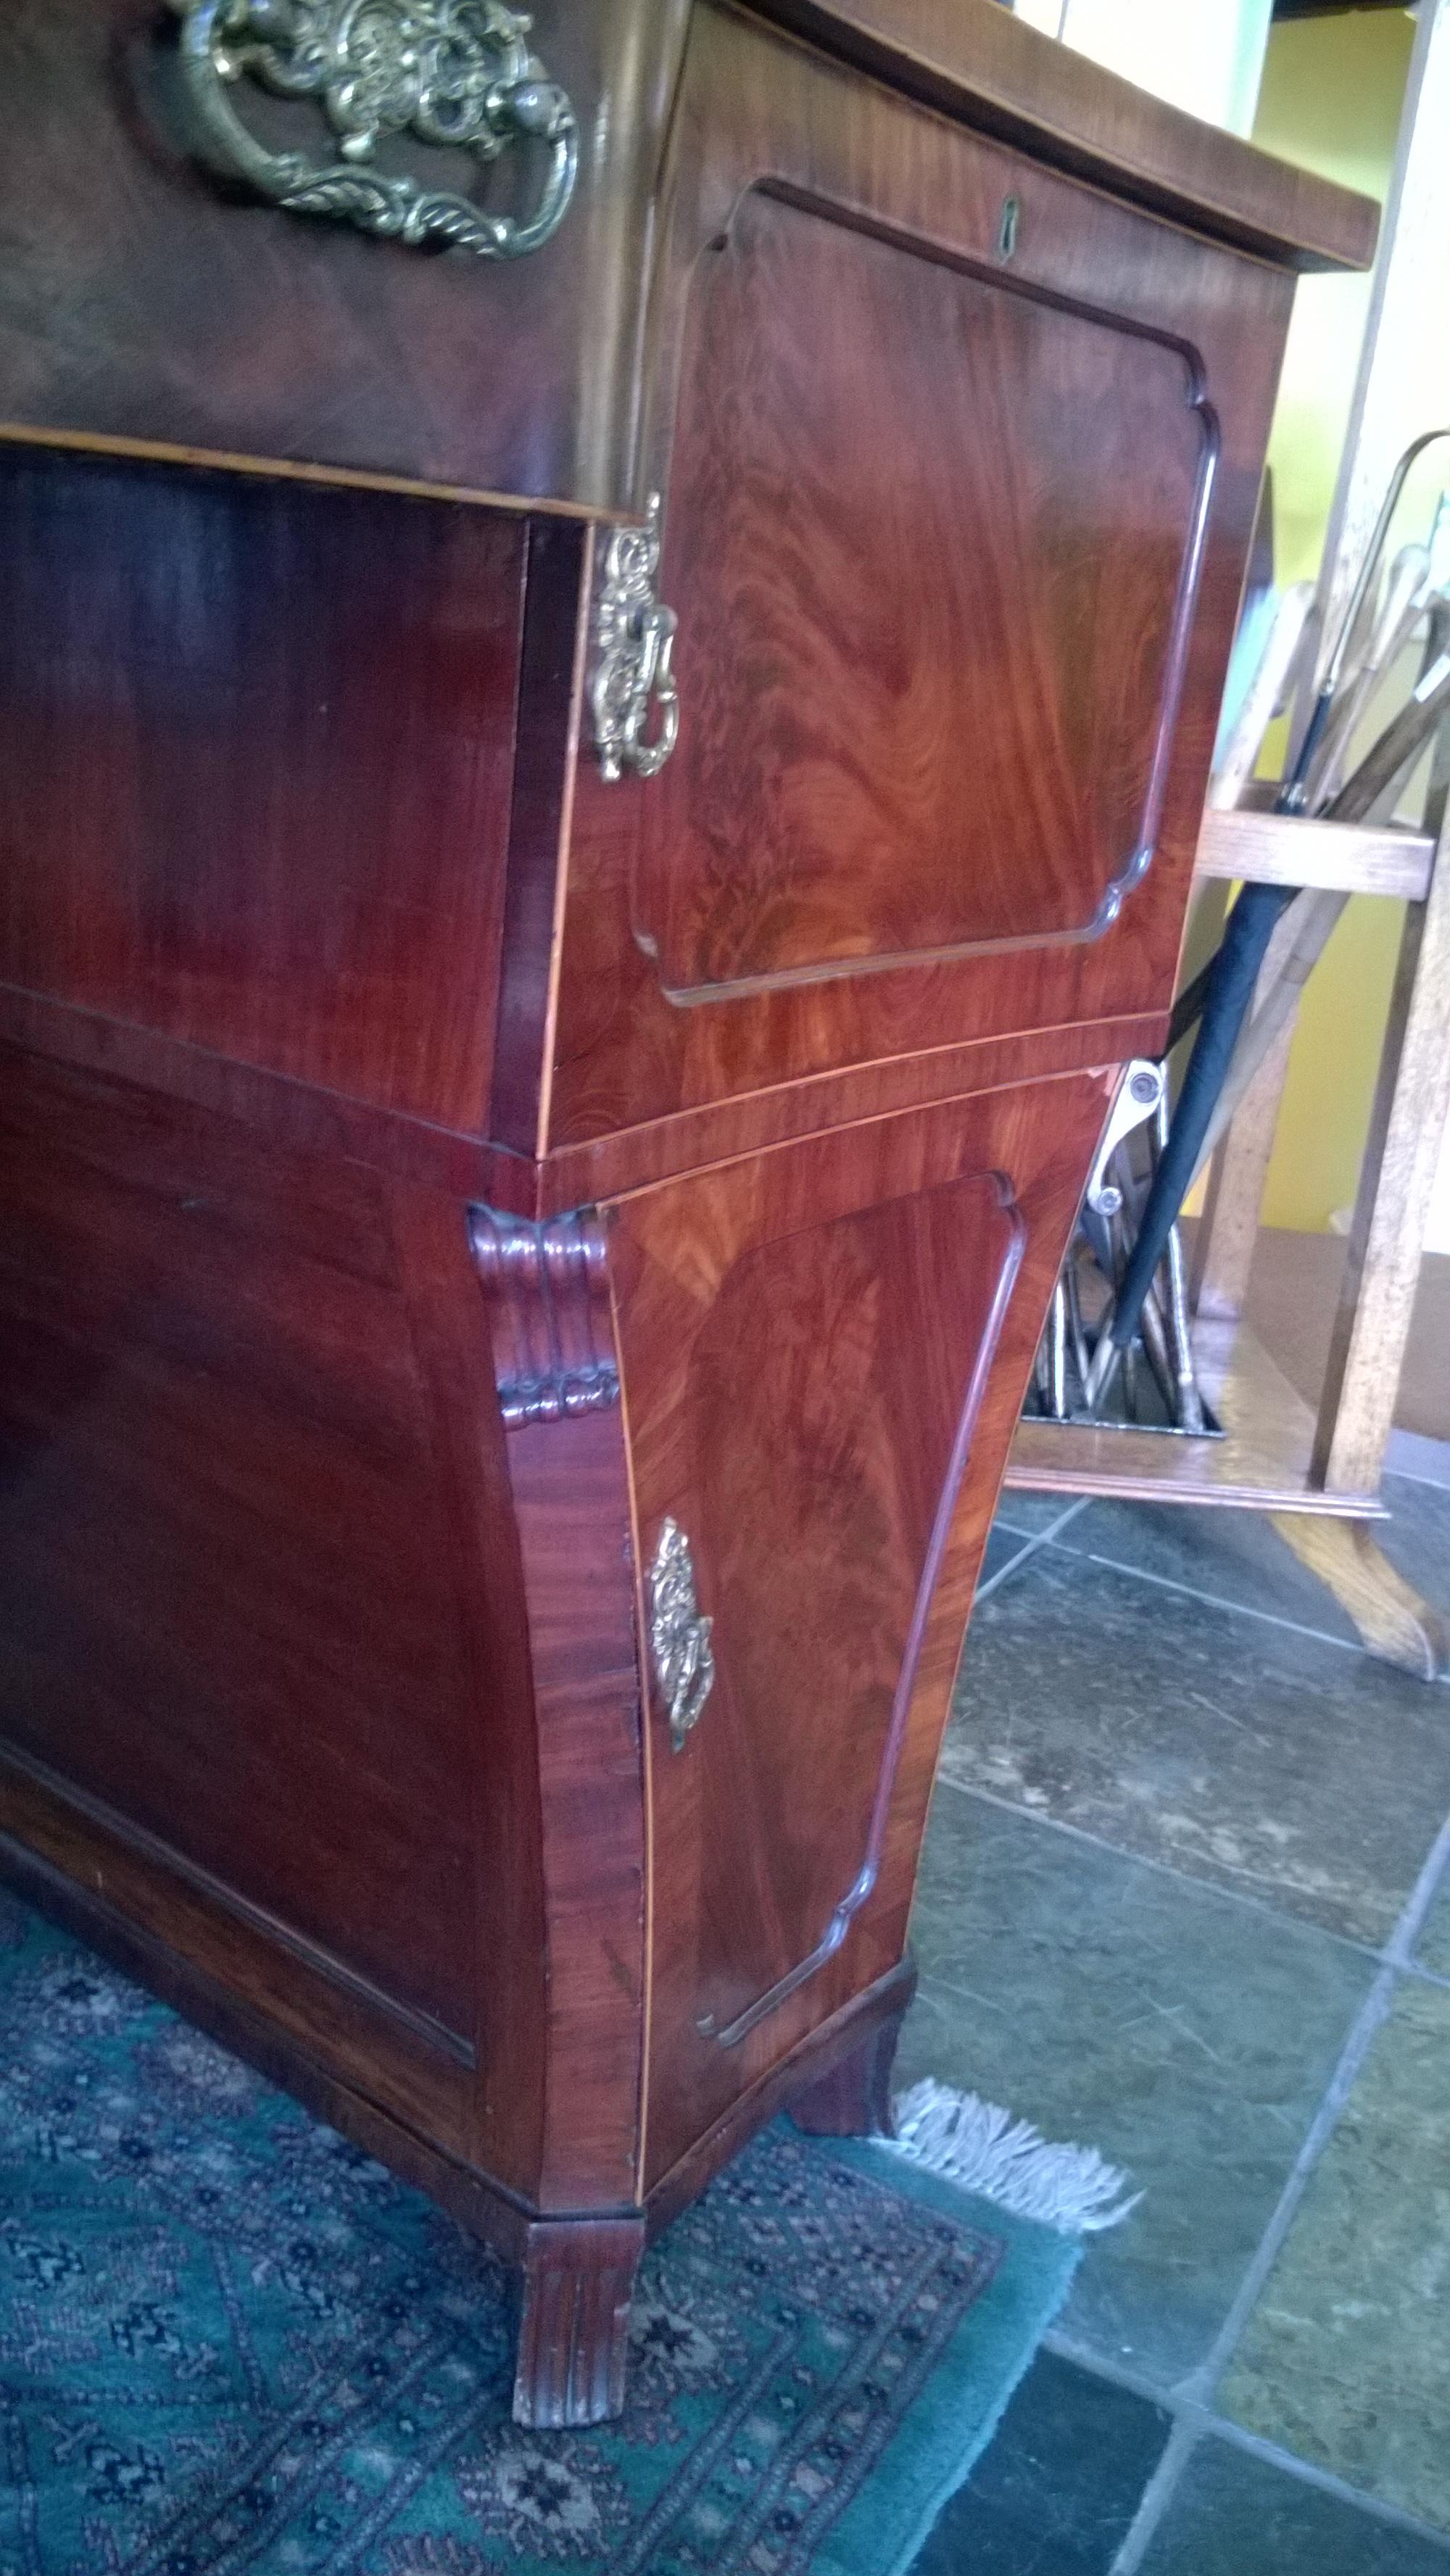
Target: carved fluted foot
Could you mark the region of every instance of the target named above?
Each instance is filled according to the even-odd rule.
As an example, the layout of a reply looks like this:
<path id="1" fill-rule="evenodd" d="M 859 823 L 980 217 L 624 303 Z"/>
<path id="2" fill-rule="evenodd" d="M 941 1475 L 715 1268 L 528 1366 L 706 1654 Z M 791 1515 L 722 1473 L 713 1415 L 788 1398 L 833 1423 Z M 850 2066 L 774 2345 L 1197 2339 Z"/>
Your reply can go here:
<path id="1" fill-rule="evenodd" d="M 530 2226 L 524 2262 L 513 2414 L 515 2422 L 540 2431 L 595 2425 L 618 2415 L 623 2408 L 631 2295 L 645 2237 L 644 2219 L 543 2221 Z"/>

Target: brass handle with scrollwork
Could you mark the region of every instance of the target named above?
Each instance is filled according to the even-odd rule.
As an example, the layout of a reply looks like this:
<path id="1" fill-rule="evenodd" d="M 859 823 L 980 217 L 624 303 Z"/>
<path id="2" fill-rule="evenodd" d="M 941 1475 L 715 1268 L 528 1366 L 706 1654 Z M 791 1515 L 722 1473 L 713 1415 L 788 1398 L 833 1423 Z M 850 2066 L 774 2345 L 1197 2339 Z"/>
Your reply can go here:
<path id="1" fill-rule="evenodd" d="M 577 176 L 579 132 L 571 102 L 528 49 L 529 20 L 495 0 L 171 0 L 181 20 L 180 57 L 186 90 L 197 120 L 199 153 L 213 170 L 291 212 L 331 217 L 403 243 L 463 248 L 485 258 L 515 258 L 549 241 L 568 209 Z M 538 204 L 526 219 L 486 212 L 465 195 L 433 189 L 368 165 L 384 138 L 406 134 L 431 145 L 468 152 L 483 167 L 526 138 L 548 147 L 548 167 Z M 231 95 L 246 77 L 281 99 L 319 101 L 339 148 L 330 163 L 268 148 L 248 130 Z"/>

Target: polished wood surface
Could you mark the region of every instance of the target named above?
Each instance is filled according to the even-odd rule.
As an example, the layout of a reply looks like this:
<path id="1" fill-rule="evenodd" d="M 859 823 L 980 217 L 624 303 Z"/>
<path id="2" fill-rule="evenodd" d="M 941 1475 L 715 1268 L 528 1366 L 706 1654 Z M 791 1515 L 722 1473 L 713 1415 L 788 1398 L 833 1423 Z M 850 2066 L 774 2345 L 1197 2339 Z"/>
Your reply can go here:
<path id="1" fill-rule="evenodd" d="M 502 497 L 540 496 L 585 509 L 628 507 L 646 232 L 691 0 L 540 0 L 532 40 L 579 114 L 583 165 L 576 202 L 555 240 L 515 263 L 423 254 L 248 200 L 218 185 L 196 160 L 175 74 L 175 25 L 157 0 L 9 0 L 0 15 L 0 129 L 5 255 L 0 265 L 0 417 L 13 424 L 370 471 Z M 246 118 L 272 149 L 317 152 L 324 129 L 317 107 L 248 95 Z M 433 185 L 458 185 L 458 156 L 424 151 Z"/>
<path id="2" fill-rule="evenodd" d="M 576 200 L 554 241 L 516 263 L 427 256 L 237 197 L 199 167 L 175 77 L 175 26 L 156 0 L 10 0 L 0 16 L 0 133 L 5 257 L 0 263 L 0 420 L 21 427 L 135 440 L 165 449 L 327 464 L 499 496 L 547 498 L 586 510 L 639 508 L 646 490 L 635 440 L 651 283 L 645 243 L 667 159 L 683 50 L 710 6 L 689 0 L 537 0 L 531 39 L 578 111 L 582 160 Z M 992 0 L 772 0 L 758 12 L 931 109 L 1282 266 L 1364 265 L 1372 250 L 1376 209 L 1169 109 L 1018 24 Z M 271 148 L 317 151 L 322 123 L 314 106 L 248 98 L 247 117 Z M 430 152 L 433 185 L 458 184 L 457 155 Z"/>
<path id="3" fill-rule="evenodd" d="M 681 748 L 659 780 L 605 786 L 587 756 L 579 765 L 552 1013 L 537 1020 L 541 1108 L 551 1151 L 818 1073 L 917 1053 L 925 1027 L 939 1046 L 1168 1008 L 1292 286 L 1283 272 L 1176 232 L 722 13 L 704 11 L 693 29 L 682 80 L 659 309 L 660 358 L 644 433 L 653 478 L 667 494 L 660 593 L 682 616 L 675 657 L 685 678 Z M 730 384 L 704 323 L 750 300 L 764 260 L 781 309 L 737 332 Z M 1152 858 L 1116 917 L 1081 935 L 1108 880 L 1130 860 L 1147 809 Z M 1179 695 L 1165 650 L 1184 573 L 1196 578 Z M 1186 523 L 1207 452 L 1217 457 L 1197 550 Z M 1114 484 L 1114 457 L 1145 483 L 1141 530 Z M 1016 250 L 1004 265 L 996 248 L 1006 199 L 1019 206 Z M 1098 579 L 1134 602 L 1125 620 L 1092 609 Z M 911 900 L 928 915 L 916 956 L 899 962 Z M 691 983 L 739 951 L 744 983 Z M 1027 884 L 997 873 L 994 842 L 1004 841 Z M 854 854 L 854 892 L 844 901 L 838 841 Z M 1127 417 L 1146 383 L 1156 430 Z M 836 389 L 833 406 L 806 391 L 807 373 Z M 1077 666 L 1091 675 L 1081 706 L 1067 692 Z M 910 357 L 893 315 L 921 326 Z M 1093 362 L 1103 371 L 1094 404 L 1082 400 Z"/>
<path id="4" fill-rule="evenodd" d="M 491 1000 L 497 988 L 524 559 L 522 526 L 472 510 L 113 461 L 71 459 L 12 447 L 0 460 L 0 981 L 175 1036 L 215 1052 L 457 1129 L 481 1129 L 491 1071 Z"/>
<path id="5" fill-rule="evenodd" d="M 0 1340 L 0 1414 L 7 1458 L 0 1514 L 0 1681 L 7 1742 L 161 1840 L 322 1953 L 463 2042 L 473 2041 L 472 1862 L 465 1804 L 469 1752 L 457 1616 L 444 1581 L 446 1523 L 379 1183 L 347 1166 L 259 1152 L 244 1131 L 11 1055 L 0 1079 L 0 1257 L 5 1323 Z"/>
<path id="6" fill-rule="evenodd" d="M 0 25 L 0 1321 L 0 1863 L 24 1887 L 500 2247 L 520 2277 L 516 2415 L 545 2430 L 616 2412 L 640 2247 L 782 2103 L 832 2132 L 882 2118 L 919 1845 L 972 1589 L 1045 1309 L 1120 1064 L 1161 1041 L 1295 267 L 1361 255 L 1365 211 L 1092 73 L 982 0 L 540 2 L 533 40 L 581 111 L 579 201 L 550 247 L 508 268 L 381 243 L 220 192 L 188 153 L 153 0 L 15 0 Z M 613 516 L 663 494 L 662 595 L 678 616 L 681 747 L 661 776 L 606 784 L 591 739 L 599 583 Z M 657 1566 L 667 1520 L 684 1533 L 714 1684 L 677 1749 Z M 304 110 L 260 101 L 276 143 Z"/>
<path id="7" fill-rule="evenodd" d="M 1106 1096 L 1102 1078 L 1078 1077 L 809 1141 L 630 1199 L 616 1218 L 613 1256 L 641 1551 L 647 1565 L 667 1515 L 697 1548 L 719 1678 L 698 1728 L 678 1754 L 657 1702 L 650 1723 L 653 1984 L 646 2181 L 657 2183 L 684 2152 L 702 2105 L 723 2110 L 742 2079 L 901 1952 L 903 1883 L 891 1829 L 933 1769 L 957 1655 L 953 1594 L 969 1591 L 990 1518 L 994 1485 L 971 1473 L 988 1383 L 1021 1390 L 1030 1361 L 1021 1326 L 1036 1315 L 1036 1279 L 1059 1254 L 1075 1212 L 1079 1155 L 1097 1139 Z"/>
<path id="8" fill-rule="evenodd" d="M 646 803 L 634 923 L 675 1000 L 953 952 L 1100 937 L 1153 851 L 1218 439 L 1184 346 L 1013 291 L 1010 269 L 990 282 L 756 189 L 697 268 L 686 312 L 664 588 L 681 624 L 675 667 L 690 717 L 678 754 Z"/>
<path id="9" fill-rule="evenodd" d="M 1326 188 L 1308 170 L 1284 164 L 1103 71 L 1070 49 L 1045 45 L 1035 29 L 991 0 L 752 0 L 757 10 L 897 89 L 1145 206 L 1292 268 L 1367 267 L 1374 253 L 1379 211 L 1370 200 Z"/>

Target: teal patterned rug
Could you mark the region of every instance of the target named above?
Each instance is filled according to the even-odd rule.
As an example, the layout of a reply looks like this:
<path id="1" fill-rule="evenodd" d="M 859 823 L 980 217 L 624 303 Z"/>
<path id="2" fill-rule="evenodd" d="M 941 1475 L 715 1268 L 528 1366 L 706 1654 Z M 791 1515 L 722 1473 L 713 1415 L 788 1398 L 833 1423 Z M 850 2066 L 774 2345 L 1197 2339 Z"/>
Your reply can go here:
<path id="1" fill-rule="evenodd" d="M 628 2413 L 621 2423 L 586 2434 L 529 2436 L 509 2421 L 510 2345 L 501 2268 L 424 2201 L 99 1961 L 0 1891 L 0 2569 L 8 2576 L 538 2576 L 887 2576 L 908 2566 L 945 2498 L 963 2479 L 1066 2291 L 1077 2249 L 1072 2240 L 976 2200 L 875 2145 L 824 2148 L 781 2124 L 764 2134 L 666 2234 L 645 2264 L 637 2300 Z"/>

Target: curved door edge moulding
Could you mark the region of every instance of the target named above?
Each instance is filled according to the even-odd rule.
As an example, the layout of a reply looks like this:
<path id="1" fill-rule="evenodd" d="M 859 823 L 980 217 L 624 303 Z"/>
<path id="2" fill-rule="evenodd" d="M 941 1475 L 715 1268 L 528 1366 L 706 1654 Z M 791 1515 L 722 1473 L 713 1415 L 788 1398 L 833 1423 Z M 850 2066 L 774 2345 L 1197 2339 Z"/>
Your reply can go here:
<path id="1" fill-rule="evenodd" d="M 194 152 L 217 176 L 288 212 L 345 221 L 364 232 L 410 245 L 465 250 L 485 259 L 513 259 L 539 249 L 553 237 L 568 210 L 578 176 L 578 128 L 572 103 L 527 47 L 528 20 L 496 0 L 169 0 L 179 19 L 181 76 L 195 125 Z M 440 150 L 468 152 L 482 170 L 525 141 L 545 147 L 549 163 L 535 208 L 526 218 L 488 213 L 468 197 L 370 166 L 380 143 L 402 135 Z M 317 102 L 338 148 L 334 161 L 270 148 L 251 133 L 232 97 L 248 79 L 277 99 Z"/>
<path id="2" fill-rule="evenodd" d="M 994 1184 L 1008 1229 L 987 1321 L 970 1376 L 918 1586 L 876 1782 L 865 1853 L 855 1878 L 833 1911 L 819 1942 L 796 1966 L 721 2029 L 712 2029 L 708 2015 L 695 2026 L 724 2050 L 738 2046 L 838 1953 L 856 1916 L 873 1891 L 878 1878 L 890 1808 L 929 1611 L 968 1462 L 977 1418 L 1027 1245 L 1028 1228 L 1007 1174 L 996 1171 L 980 1175 Z"/>

